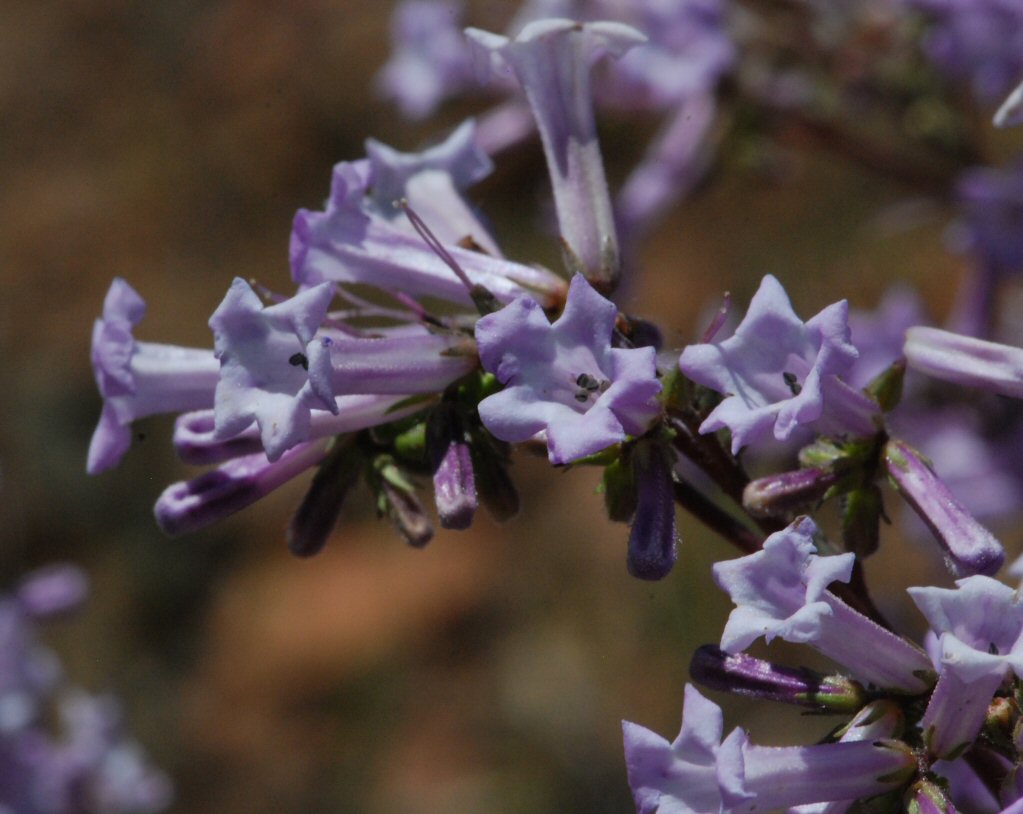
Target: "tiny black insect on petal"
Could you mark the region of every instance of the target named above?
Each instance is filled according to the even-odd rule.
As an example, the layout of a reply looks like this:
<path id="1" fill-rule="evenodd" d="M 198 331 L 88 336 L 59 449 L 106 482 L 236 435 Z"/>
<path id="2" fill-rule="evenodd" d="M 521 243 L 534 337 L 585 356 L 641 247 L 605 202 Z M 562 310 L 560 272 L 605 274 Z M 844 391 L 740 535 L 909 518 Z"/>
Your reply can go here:
<path id="1" fill-rule="evenodd" d="M 289 363 L 293 366 L 301 366 L 304 370 L 308 371 L 308 367 L 309 365 L 307 357 L 302 353 L 298 352 L 289 357 Z"/>

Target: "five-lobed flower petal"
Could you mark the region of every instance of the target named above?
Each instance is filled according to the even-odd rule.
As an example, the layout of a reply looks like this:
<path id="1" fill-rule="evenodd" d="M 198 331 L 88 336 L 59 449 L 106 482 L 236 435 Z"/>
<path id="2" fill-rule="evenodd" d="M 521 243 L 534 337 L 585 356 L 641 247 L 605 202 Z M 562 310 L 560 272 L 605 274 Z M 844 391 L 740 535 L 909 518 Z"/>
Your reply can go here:
<path id="1" fill-rule="evenodd" d="M 552 325 L 536 301 L 522 297 L 499 311 L 479 319 L 475 330 L 482 366 L 506 386 L 504 390 L 481 401 L 478 413 L 487 429 L 501 441 L 522 442 L 545 430 L 550 462 L 562 465 L 598 452 L 633 435 L 645 433 L 660 409 L 655 398 L 662 388 L 656 374 L 654 348 L 612 348 L 611 340 L 617 313 L 616 306 L 594 290 L 580 274 L 572 279 L 564 312 Z"/>
<path id="2" fill-rule="evenodd" d="M 843 301 L 830 305 L 805 323 L 796 315 L 781 284 L 772 275 L 766 275 L 751 302 L 747 314 L 732 336 L 722 341 L 692 345 L 684 349 L 679 361 L 680 370 L 689 378 L 726 396 L 701 425 L 700 432 L 709 433 L 726 427 L 731 431 L 733 454 L 748 445 L 755 445 L 771 434 L 779 440 L 789 439 L 799 427 L 810 427 L 833 434 L 871 435 L 874 430 L 873 417 L 877 409 L 867 397 L 847 385 L 838 377 L 850 370 L 858 355 L 850 340 L 847 303 Z"/>

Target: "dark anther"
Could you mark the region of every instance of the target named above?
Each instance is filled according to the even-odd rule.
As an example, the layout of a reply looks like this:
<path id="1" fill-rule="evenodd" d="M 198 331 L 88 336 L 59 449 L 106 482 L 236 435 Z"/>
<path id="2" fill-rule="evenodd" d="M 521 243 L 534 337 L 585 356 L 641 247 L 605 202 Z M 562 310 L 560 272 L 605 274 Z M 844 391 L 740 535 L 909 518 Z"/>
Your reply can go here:
<path id="1" fill-rule="evenodd" d="M 308 359 L 303 353 L 298 352 L 289 357 L 289 364 L 296 367 L 300 366 L 307 371 L 309 366 Z"/>
<path id="2" fill-rule="evenodd" d="M 581 373 L 575 380 L 576 385 L 586 391 L 591 393 L 600 390 L 601 392 L 611 385 L 605 380 L 598 381 L 595 377 L 589 374 Z"/>
<path id="3" fill-rule="evenodd" d="M 801 392 L 802 386 L 798 383 L 797 376 L 793 373 L 785 371 L 782 375 L 786 384 L 794 396 L 798 396 Z"/>
<path id="4" fill-rule="evenodd" d="M 583 403 L 587 401 L 589 397 L 589 393 L 582 391 L 575 393 L 575 398 L 578 402 Z"/>

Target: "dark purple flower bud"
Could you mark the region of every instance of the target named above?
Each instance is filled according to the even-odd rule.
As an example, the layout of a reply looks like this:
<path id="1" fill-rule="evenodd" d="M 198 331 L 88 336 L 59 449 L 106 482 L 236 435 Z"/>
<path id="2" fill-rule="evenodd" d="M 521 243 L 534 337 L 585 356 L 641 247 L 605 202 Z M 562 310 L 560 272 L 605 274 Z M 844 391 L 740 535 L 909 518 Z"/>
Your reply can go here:
<path id="1" fill-rule="evenodd" d="M 840 675 L 824 676 L 806 668 L 788 668 L 741 653 L 732 655 L 713 645 L 706 645 L 696 650 L 690 663 L 690 674 L 693 680 L 708 688 L 744 696 L 798 705 L 830 712 L 852 713 L 864 705 L 864 688 L 859 683 Z"/>
<path id="2" fill-rule="evenodd" d="M 83 603 L 87 596 L 89 587 L 86 575 L 78 567 L 68 564 L 56 564 L 34 571 L 23 579 L 15 594 L 23 610 L 29 615 L 38 619 L 54 617 L 76 609 Z"/>
<path id="3" fill-rule="evenodd" d="M 310 557 L 322 549 L 335 526 L 346 496 L 357 480 L 364 461 L 354 442 L 354 436 L 349 436 L 338 443 L 317 471 L 303 500 L 290 522 L 287 533 L 288 547 L 293 554 L 300 557 Z"/>
<path id="4" fill-rule="evenodd" d="M 442 526 L 446 528 L 465 529 L 470 526 L 478 505 L 471 450 L 454 404 L 442 403 L 433 411 L 427 424 L 427 437 L 426 442 L 432 470 L 437 512 Z"/>
<path id="5" fill-rule="evenodd" d="M 771 517 L 782 516 L 808 508 L 823 499 L 828 490 L 838 481 L 840 476 L 836 470 L 817 467 L 810 467 L 802 469 L 766 476 L 750 482 L 743 491 L 743 506 L 753 517 Z"/>
<path id="6" fill-rule="evenodd" d="M 676 559 L 677 538 L 675 516 L 673 478 L 666 451 L 651 441 L 643 441 L 636 445 L 632 455 L 637 495 L 636 511 L 629 538 L 627 562 L 629 573 L 641 579 L 654 580 L 661 579 L 669 573 Z"/>
<path id="7" fill-rule="evenodd" d="M 434 531 L 431 523 L 423 507 L 416 494 L 415 486 L 393 460 L 388 456 L 381 456 L 374 464 L 378 491 L 378 511 L 382 514 L 386 514 L 397 530 L 409 545 L 418 548 L 425 546 L 433 537 Z"/>
<path id="8" fill-rule="evenodd" d="M 944 550 L 947 565 L 954 574 L 961 576 L 973 574 L 994 574 L 1004 562 L 1004 549 L 991 533 L 979 523 L 953 495 L 945 484 L 913 448 L 901 441 L 891 440 L 886 444 L 883 457 L 890 478 L 896 489 L 928 526 Z"/>

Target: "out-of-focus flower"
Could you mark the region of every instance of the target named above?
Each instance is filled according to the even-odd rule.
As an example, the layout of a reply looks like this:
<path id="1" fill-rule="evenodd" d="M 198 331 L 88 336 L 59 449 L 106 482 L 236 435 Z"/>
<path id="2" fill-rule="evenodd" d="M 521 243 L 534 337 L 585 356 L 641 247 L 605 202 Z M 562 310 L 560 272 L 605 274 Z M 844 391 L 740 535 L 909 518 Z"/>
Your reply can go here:
<path id="1" fill-rule="evenodd" d="M 84 575 L 72 566 L 54 566 L 29 575 L 14 594 L 0 597 L 0 811 L 16 814 L 154 814 L 169 807 L 172 795 L 171 783 L 163 773 L 151 767 L 141 747 L 125 734 L 119 705 L 112 696 L 91 696 L 65 677 L 55 654 L 37 640 L 39 622 L 74 609 L 83 601 L 87 590 Z"/>
<path id="2" fill-rule="evenodd" d="M 985 271 L 999 275 L 1023 273 L 1023 172 L 1023 161 L 1018 161 L 1004 168 L 978 167 L 963 173 L 957 185 L 957 196 L 962 213 L 957 223 L 950 231 L 950 240 L 954 249 L 973 256 Z"/>
<path id="3" fill-rule="evenodd" d="M 1009 92 L 1023 74 L 1023 7 L 1013 0 L 900 0 L 903 5 L 923 12 L 931 20 L 923 42 L 924 50 L 937 67 L 951 79 L 968 83 L 976 97 L 986 103 L 995 102 Z"/>
<path id="4" fill-rule="evenodd" d="M 520 443 L 545 430 L 550 462 L 560 465 L 591 455 L 632 435 L 639 435 L 646 431 L 660 410 L 655 398 L 662 388 L 656 375 L 654 348 L 612 348 L 611 340 L 618 309 L 598 293 L 578 274 L 571 283 L 564 313 L 551 325 L 536 301 L 524 297 L 479 320 L 475 329 L 482 365 L 506 386 L 502 391 L 483 400 L 478 409 L 484 425 L 497 439 Z"/>
<path id="5" fill-rule="evenodd" d="M 377 77 L 377 86 L 384 95 L 394 100 L 406 116 L 417 119 L 427 117 L 445 99 L 469 86 L 473 79 L 472 59 L 461 29 L 462 3 L 448 0 L 406 0 L 395 9 L 391 25 L 392 55 Z"/>

